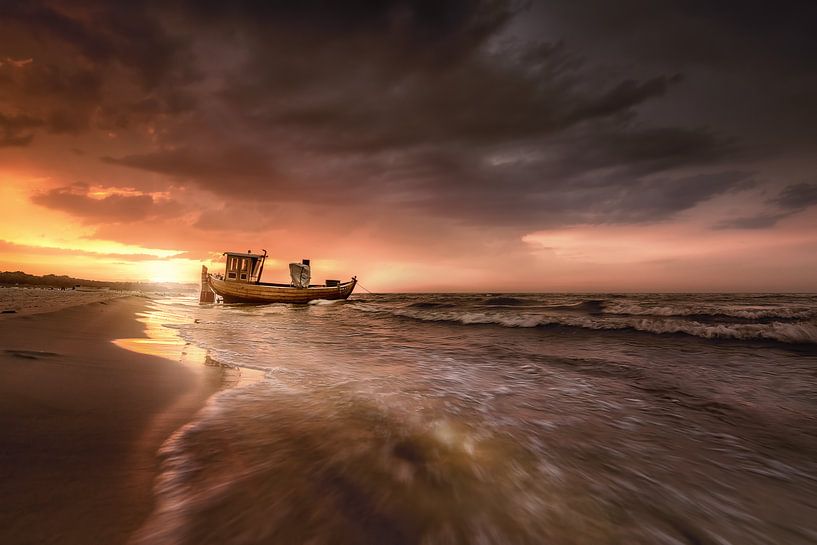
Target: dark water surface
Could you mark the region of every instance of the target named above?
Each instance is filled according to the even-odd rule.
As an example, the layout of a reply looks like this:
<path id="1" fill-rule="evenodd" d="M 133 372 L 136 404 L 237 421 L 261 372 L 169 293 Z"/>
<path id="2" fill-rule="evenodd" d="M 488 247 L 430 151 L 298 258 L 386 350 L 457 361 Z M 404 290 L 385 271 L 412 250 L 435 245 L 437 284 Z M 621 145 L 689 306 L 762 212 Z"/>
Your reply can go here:
<path id="1" fill-rule="evenodd" d="M 385 295 L 304 306 L 197 306 L 192 299 L 171 299 L 154 304 L 156 314 L 178 324 L 179 334 L 218 361 L 265 370 L 265 381 L 219 393 L 193 423 L 178 432 L 163 448 L 164 473 L 157 489 L 158 509 L 134 541 L 145 544 L 736 544 L 817 544 L 817 295 L 482 295 Z"/>

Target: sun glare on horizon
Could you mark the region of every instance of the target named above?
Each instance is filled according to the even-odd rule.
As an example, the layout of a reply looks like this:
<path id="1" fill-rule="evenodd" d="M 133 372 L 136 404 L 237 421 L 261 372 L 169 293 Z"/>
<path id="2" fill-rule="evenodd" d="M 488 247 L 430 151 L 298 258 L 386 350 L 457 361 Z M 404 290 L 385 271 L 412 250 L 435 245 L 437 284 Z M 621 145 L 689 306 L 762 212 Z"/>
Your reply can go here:
<path id="1" fill-rule="evenodd" d="M 150 282 L 163 283 L 188 283 L 196 281 L 195 268 L 199 265 L 190 260 L 165 260 L 147 261 L 138 265 L 142 272 L 141 276 Z"/>

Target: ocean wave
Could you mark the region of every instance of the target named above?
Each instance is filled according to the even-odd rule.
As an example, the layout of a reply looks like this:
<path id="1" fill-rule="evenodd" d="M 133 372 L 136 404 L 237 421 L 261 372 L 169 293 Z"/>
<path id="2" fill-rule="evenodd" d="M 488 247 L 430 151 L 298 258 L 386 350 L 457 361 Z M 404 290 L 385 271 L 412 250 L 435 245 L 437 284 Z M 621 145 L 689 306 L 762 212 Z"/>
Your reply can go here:
<path id="1" fill-rule="evenodd" d="M 496 297 L 491 297 L 483 301 L 483 304 L 489 306 L 521 306 L 525 305 L 530 304 L 529 302 L 515 297 L 501 296 L 494 296 Z"/>
<path id="2" fill-rule="evenodd" d="M 767 324 L 704 324 L 694 321 L 658 320 L 640 320 L 631 326 L 637 330 L 660 334 L 665 333 L 681 333 L 709 339 L 768 340 L 794 344 L 817 344 L 817 324 L 809 322 L 774 322 Z"/>
<path id="3" fill-rule="evenodd" d="M 608 302 L 604 300 L 595 299 L 591 299 L 572 304 L 562 305 L 555 305 L 546 307 L 550 310 L 583 311 L 591 314 L 602 313 Z"/>
<path id="4" fill-rule="evenodd" d="M 616 317 L 615 319 L 569 315 L 560 316 L 552 315 L 518 314 L 514 315 L 488 312 L 422 311 L 404 308 L 387 311 L 393 315 L 425 321 L 452 322 L 468 325 L 482 324 L 518 328 L 529 328 L 549 326 L 561 326 L 595 330 L 632 330 L 656 334 L 684 334 L 709 339 L 766 340 L 794 344 L 817 344 L 817 325 L 813 322 L 776 322 L 753 324 L 740 323 L 730 324 L 707 324 L 692 320 L 665 318 L 636 318 Z"/>
<path id="5" fill-rule="evenodd" d="M 342 300 L 315 299 L 317 300 L 309 301 L 308 305 L 319 306 L 323 306 L 339 304 L 345 303 L 347 301 L 340 299 Z"/>
<path id="6" fill-rule="evenodd" d="M 153 513 L 129 541 L 129 545 L 160 545 L 278 543 L 350 544 L 355 543 L 449 543 L 452 528 L 469 543 L 508 543 L 521 535 L 529 544 L 546 531 L 546 518 L 554 512 L 538 465 L 528 462 L 532 454 L 501 435 L 494 435 L 484 426 L 469 426 L 445 417 L 426 419 L 406 416 L 399 408 L 385 408 L 355 394 L 333 390 L 312 393 L 280 383 L 271 383 L 262 388 L 246 388 L 223 392 L 214 397 L 193 421 L 172 435 L 160 449 L 161 474 L 155 486 L 156 502 Z"/>
<path id="7" fill-rule="evenodd" d="M 605 303 L 602 310 L 603 314 L 630 316 L 657 316 L 670 317 L 674 316 L 687 317 L 735 318 L 751 320 L 755 319 L 807 319 L 817 316 L 817 310 L 800 308 L 728 308 L 699 305 L 676 305 L 648 306 L 632 303 Z"/>
<path id="8" fill-rule="evenodd" d="M 451 303 L 423 301 L 408 304 L 407 307 L 412 308 L 424 309 L 443 308 L 452 308 L 455 306 Z"/>

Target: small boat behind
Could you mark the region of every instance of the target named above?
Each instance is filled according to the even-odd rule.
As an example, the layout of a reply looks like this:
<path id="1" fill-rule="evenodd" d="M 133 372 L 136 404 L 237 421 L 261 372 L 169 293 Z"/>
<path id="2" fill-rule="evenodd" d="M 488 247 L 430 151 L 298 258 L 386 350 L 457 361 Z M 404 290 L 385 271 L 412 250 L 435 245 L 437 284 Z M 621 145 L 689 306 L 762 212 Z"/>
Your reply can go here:
<path id="1" fill-rule="evenodd" d="M 225 272 L 223 276 L 209 273 L 206 266 L 202 265 L 202 287 L 200 303 L 214 302 L 214 295 L 220 295 L 225 303 L 251 303 L 256 304 L 279 303 L 307 303 L 314 300 L 336 300 L 347 299 L 351 294 L 357 282 L 354 276 L 350 281 L 328 280 L 322 285 L 310 284 L 311 274 L 309 259 L 298 263 L 290 264 L 291 281 L 289 284 L 260 282 L 267 253 L 265 249 L 262 254 L 225 252 L 226 260 Z"/>

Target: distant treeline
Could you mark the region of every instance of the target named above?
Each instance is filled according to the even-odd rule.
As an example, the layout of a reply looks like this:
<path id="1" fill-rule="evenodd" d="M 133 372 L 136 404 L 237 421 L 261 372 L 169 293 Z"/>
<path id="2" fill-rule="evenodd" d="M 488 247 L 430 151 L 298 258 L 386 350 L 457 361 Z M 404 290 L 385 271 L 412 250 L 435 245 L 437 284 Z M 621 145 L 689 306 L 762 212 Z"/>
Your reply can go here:
<path id="1" fill-rule="evenodd" d="M 28 274 L 21 271 L 9 272 L 0 272 L 0 285 L 37 286 L 63 288 L 82 287 L 105 288 L 128 291 L 147 291 L 189 289 L 191 286 L 185 284 L 165 283 L 100 281 L 74 278 L 64 275 L 55 275 L 51 274 L 40 276 Z"/>

